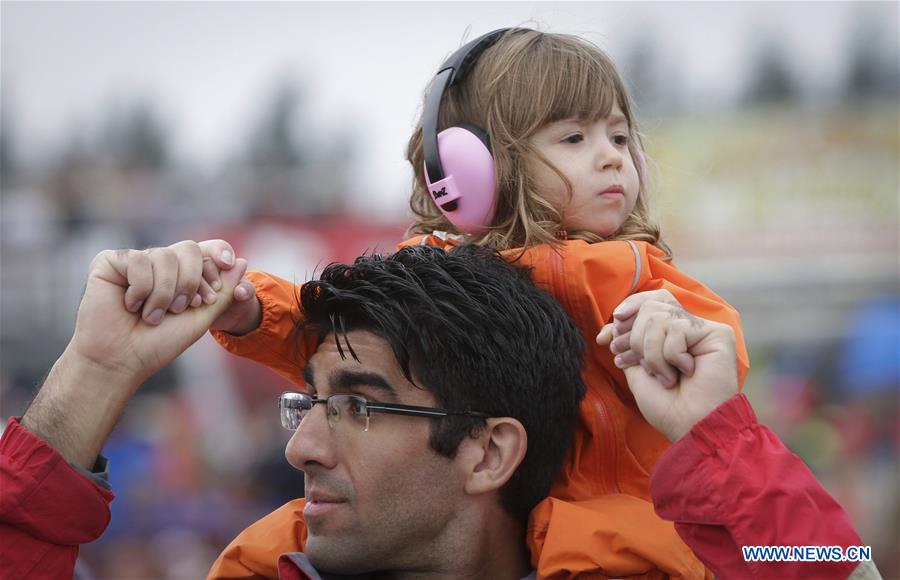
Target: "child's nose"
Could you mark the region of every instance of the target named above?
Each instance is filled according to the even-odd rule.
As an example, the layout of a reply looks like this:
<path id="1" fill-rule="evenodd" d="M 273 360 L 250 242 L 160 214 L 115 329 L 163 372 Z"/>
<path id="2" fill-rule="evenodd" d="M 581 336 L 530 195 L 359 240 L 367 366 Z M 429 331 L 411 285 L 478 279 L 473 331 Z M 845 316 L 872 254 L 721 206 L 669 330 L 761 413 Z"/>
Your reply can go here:
<path id="1" fill-rule="evenodd" d="M 623 156 L 619 148 L 615 147 L 611 141 L 603 140 L 600 145 L 596 155 L 595 165 L 599 170 L 618 169 L 622 168 Z"/>

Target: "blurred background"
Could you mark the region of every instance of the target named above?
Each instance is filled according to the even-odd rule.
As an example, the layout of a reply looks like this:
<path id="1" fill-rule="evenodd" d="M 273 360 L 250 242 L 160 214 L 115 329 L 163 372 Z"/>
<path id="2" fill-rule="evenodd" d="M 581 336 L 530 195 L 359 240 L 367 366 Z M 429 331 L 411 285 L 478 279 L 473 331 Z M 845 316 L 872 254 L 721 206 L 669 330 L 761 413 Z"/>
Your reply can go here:
<path id="1" fill-rule="evenodd" d="M 848 511 L 885 578 L 898 578 L 898 442 L 900 438 L 900 52 L 898 3 L 152 3 L 1 3 L 0 236 L 0 415 L 19 415 L 70 336 L 89 261 L 102 248 L 162 246 L 183 239 L 226 238 L 256 268 L 302 282 L 324 263 L 350 260 L 367 249 L 390 250 L 406 230 L 411 173 L 402 155 L 425 88 L 440 62 L 467 39 L 502 26 L 523 25 L 584 36 L 611 54 L 628 80 L 651 159 L 654 205 L 679 266 L 721 294 L 741 311 L 753 365 L 745 389 L 760 415 L 810 467 Z M 272 373 L 228 356 L 207 336 L 143 388 L 106 447 L 116 498 L 111 527 L 101 540 L 83 548 L 79 566 L 95 578 L 202 578 L 219 551 L 246 525 L 302 492 L 302 478 L 282 457 L 289 433 L 280 428 L 273 397 L 288 385 Z"/>

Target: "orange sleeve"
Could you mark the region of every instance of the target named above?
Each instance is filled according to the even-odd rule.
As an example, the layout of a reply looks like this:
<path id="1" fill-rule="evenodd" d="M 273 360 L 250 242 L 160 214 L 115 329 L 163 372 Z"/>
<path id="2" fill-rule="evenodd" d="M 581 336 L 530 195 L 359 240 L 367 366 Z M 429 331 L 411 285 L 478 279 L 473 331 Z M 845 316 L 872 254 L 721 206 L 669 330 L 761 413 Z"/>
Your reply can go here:
<path id="1" fill-rule="evenodd" d="M 578 241 L 566 245 L 564 253 L 565 269 L 564 274 L 565 284 L 561 285 L 556 280 L 555 265 L 561 258 L 549 248 L 545 252 L 546 258 L 542 258 L 540 252 L 532 252 L 538 261 L 547 261 L 553 294 L 573 317 L 581 328 L 589 328 L 595 336 L 604 323 L 609 321 L 615 308 L 634 291 L 637 285 L 636 255 L 630 243 L 623 241 L 613 241 L 590 244 Z M 536 263 L 535 278 L 541 267 Z"/>
<path id="2" fill-rule="evenodd" d="M 222 552 L 212 565 L 207 578 L 226 579 L 278 578 L 277 562 L 280 555 L 287 552 L 303 551 L 307 535 L 307 531 L 302 515 L 305 499 L 298 499 L 291 501 L 257 521 L 239 534 Z"/>
<path id="3" fill-rule="evenodd" d="M 739 385 L 743 384 L 750 365 L 738 311 L 700 282 L 680 271 L 670 262 L 665 261 L 661 250 L 645 242 L 612 241 L 589 244 L 574 241 L 567 244 L 565 254 L 565 283 L 558 283 L 554 263 L 561 259 L 551 251 L 534 252 L 536 280 L 544 279 L 545 283 L 540 285 L 549 289 L 572 316 L 585 334 L 590 356 L 598 356 L 610 373 L 617 374 L 616 370 L 606 352 L 599 352 L 592 339 L 603 325 L 610 321 L 614 308 L 631 294 L 665 288 L 681 303 L 686 310 L 699 317 L 727 324 L 735 330 L 739 376 Z M 539 264 L 545 260 L 548 266 L 542 268 Z"/>
<path id="4" fill-rule="evenodd" d="M 297 385 L 303 386 L 302 372 L 307 358 L 313 354 L 317 346 L 317 337 L 306 337 L 298 340 L 294 332 L 296 325 L 302 318 L 299 303 L 299 294 L 300 286 L 273 275 L 260 272 L 251 272 L 246 274 L 256 287 L 256 294 L 262 305 L 262 321 L 257 329 L 245 335 L 237 336 L 221 331 L 210 331 L 219 344 L 231 353 L 263 364 Z"/>
<path id="5" fill-rule="evenodd" d="M 677 269 L 673 264 L 662 259 L 663 253 L 657 248 L 645 243 L 636 243 L 641 259 L 640 277 L 635 292 L 662 289 L 668 290 L 683 306 L 686 310 L 699 317 L 726 324 L 732 327 L 735 332 L 739 375 L 739 386 L 743 386 L 749 367 L 749 357 L 738 311 L 718 295 L 698 281 Z"/>
<path id="6" fill-rule="evenodd" d="M 302 319 L 299 301 L 300 286 L 277 276 L 262 272 L 247 272 L 247 276 L 256 287 L 256 295 L 262 305 L 262 321 L 257 329 L 245 335 L 237 336 L 221 331 L 210 331 L 215 340 L 230 353 L 263 364 L 296 385 L 303 386 L 302 373 L 306 360 L 314 353 L 317 346 L 316 336 L 298 339 L 293 330 Z M 397 245 L 397 249 L 413 245 L 426 244 L 449 248 L 456 244 L 453 240 L 444 242 L 438 236 L 416 236 Z"/>

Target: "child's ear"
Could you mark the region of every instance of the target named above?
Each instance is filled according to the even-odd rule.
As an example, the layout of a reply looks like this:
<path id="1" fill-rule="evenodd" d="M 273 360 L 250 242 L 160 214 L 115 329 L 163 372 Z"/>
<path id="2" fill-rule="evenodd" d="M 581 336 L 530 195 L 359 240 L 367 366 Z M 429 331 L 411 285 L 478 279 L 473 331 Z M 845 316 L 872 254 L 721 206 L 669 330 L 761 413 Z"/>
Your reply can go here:
<path id="1" fill-rule="evenodd" d="M 477 436 L 464 439 L 457 454 L 464 472 L 466 494 L 477 495 L 492 492 L 502 487 L 511 477 L 521 463 L 527 450 L 527 433 L 519 421 L 510 417 L 488 418 L 485 427 Z"/>

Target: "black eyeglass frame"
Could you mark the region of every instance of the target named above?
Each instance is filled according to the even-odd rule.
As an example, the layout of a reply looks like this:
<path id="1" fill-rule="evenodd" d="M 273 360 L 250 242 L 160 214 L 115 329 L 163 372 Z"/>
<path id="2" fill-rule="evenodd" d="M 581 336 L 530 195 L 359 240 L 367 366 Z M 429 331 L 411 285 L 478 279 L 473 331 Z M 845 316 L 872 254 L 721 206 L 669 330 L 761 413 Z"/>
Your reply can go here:
<path id="1" fill-rule="evenodd" d="M 474 411 L 452 411 L 440 408 L 370 401 L 359 395 L 344 393 L 335 394 L 323 399 L 314 397 L 310 394 L 299 391 L 284 391 L 278 398 L 278 407 L 280 411 L 284 408 L 282 404 L 285 395 L 296 394 L 305 397 L 305 399 L 293 399 L 304 404 L 299 408 L 309 411 L 317 404 L 328 404 L 329 399 L 336 397 L 353 397 L 364 402 L 366 410 L 366 417 L 370 417 L 372 411 L 384 413 L 431 418 L 440 418 L 448 416 L 462 416 L 474 418 L 488 418 L 492 416 L 485 413 Z M 368 424 L 364 430 L 368 431 Z M 284 427 L 292 431 L 297 430 Z"/>

